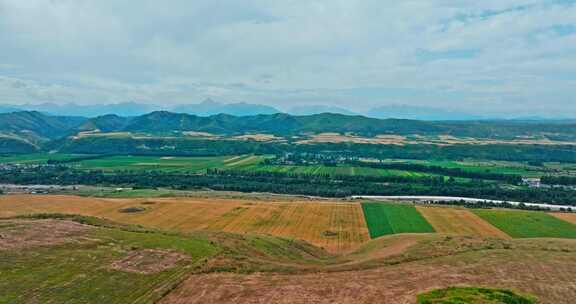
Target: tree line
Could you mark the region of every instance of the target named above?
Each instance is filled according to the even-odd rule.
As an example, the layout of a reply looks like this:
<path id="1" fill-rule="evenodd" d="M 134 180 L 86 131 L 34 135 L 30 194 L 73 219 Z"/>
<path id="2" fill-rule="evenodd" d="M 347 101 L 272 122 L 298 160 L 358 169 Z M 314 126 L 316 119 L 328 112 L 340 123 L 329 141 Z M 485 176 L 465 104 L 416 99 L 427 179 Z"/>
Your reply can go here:
<path id="1" fill-rule="evenodd" d="M 64 166 L 52 166 L 33 168 L 19 168 L 0 174 L 0 183 L 18 184 L 91 185 L 122 187 L 155 188 L 169 188 L 183 190 L 206 189 L 245 192 L 263 192 L 331 197 L 345 197 L 355 195 L 373 195 L 380 196 L 413 195 L 452 196 L 477 198 L 491 200 L 500 200 L 567 205 L 576 205 L 576 191 L 559 188 L 547 189 L 513 189 L 502 187 L 497 184 L 478 181 L 462 182 L 443 181 L 439 179 L 416 179 L 378 180 L 371 177 L 319 176 L 262 172 L 258 173 L 237 171 L 211 170 L 204 174 L 175 173 L 158 171 L 119 171 L 111 173 L 96 170 L 92 171 L 78 170 Z"/>

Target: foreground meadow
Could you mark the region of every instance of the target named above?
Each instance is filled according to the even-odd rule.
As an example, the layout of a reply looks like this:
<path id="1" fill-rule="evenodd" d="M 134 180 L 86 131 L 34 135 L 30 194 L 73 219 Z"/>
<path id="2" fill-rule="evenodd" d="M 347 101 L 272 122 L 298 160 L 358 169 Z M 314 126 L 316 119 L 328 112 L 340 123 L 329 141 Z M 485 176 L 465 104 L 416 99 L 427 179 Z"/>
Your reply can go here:
<path id="1" fill-rule="evenodd" d="M 374 203 L 315 201 L 269 201 L 205 198 L 103 199 L 66 196 L 47 196 L 11 195 L 0 198 L 0 303 L 163 303 L 334 303 L 341 304 L 382 302 L 386 303 L 415 304 L 418 295 L 432 290 L 454 286 L 482 287 L 509 290 L 538 299 L 538 303 L 569 304 L 576 296 L 573 284 L 576 279 L 576 239 L 512 239 L 496 232 L 489 222 L 468 210 Z M 366 224 L 364 217 L 384 220 L 391 234 L 370 239 L 371 220 Z M 456 219 L 456 224 L 442 224 L 444 220 Z M 575 226 L 550 215 L 570 228 Z M 517 211 L 487 210 L 496 213 Z M 525 212 L 518 212 L 518 217 L 525 218 Z M 70 214 L 37 214 L 45 212 Z M 167 228 L 159 230 L 142 226 Z"/>

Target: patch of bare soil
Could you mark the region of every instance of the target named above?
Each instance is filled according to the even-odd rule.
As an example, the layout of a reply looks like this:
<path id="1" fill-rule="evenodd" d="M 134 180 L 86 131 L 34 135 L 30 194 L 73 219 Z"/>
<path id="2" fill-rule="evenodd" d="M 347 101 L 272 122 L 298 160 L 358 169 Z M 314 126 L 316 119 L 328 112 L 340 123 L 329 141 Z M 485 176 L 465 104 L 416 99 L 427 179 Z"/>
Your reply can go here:
<path id="1" fill-rule="evenodd" d="M 348 265 L 359 264 L 370 261 L 383 259 L 386 258 L 402 254 L 408 249 L 418 243 L 417 237 L 406 235 L 405 237 L 401 238 L 394 239 L 389 245 L 373 250 L 371 250 L 368 254 L 360 255 L 360 258 L 356 258 L 349 262 L 348 263 L 340 264 L 340 266 L 344 266 Z"/>
<path id="2" fill-rule="evenodd" d="M 47 219 L 45 220 L 0 220 L 0 250 L 13 249 L 21 249 L 42 246 L 46 246 L 59 245 L 80 240 L 93 227 L 72 221 L 62 220 Z"/>
<path id="3" fill-rule="evenodd" d="M 175 267 L 177 263 L 188 258 L 188 256 L 178 252 L 165 250 L 151 249 L 132 251 L 130 254 L 120 260 L 117 261 L 112 264 L 112 269 L 128 272 L 144 274 L 148 274 L 157 273 Z"/>
<path id="4" fill-rule="evenodd" d="M 535 295 L 539 299 L 541 304 L 573 304 L 576 297 L 576 263 L 574 259 L 574 242 L 554 242 L 544 243 L 540 241 L 533 244 L 520 244 L 522 249 L 503 249 L 476 251 L 416 261 L 406 261 L 371 269 L 336 272 L 324 272 L 292 274 L 259 273 L 246 275 L 229 273 L 197 274 L 191 276 L 175 290 L 159 302 L 163 304 L 228 303 L 264 304 L 296 304 L 300 303 L 325 304 L 352 304 L 373 303 L 414 304 L 418 294 L 434 289 L 455 286 L 472 286 L 511 289 L 518 292 Z"/>

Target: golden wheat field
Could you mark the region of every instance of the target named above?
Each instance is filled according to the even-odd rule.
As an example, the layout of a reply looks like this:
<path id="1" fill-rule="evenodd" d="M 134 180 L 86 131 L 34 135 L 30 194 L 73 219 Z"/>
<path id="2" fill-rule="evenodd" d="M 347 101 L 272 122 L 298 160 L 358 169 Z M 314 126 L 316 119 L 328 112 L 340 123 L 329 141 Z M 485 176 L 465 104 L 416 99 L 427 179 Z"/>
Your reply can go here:
<path id="1" fill-rule="evenodd" d="M 304 240 L 333 252 L 340 252 L 352 250 L 369 240 L 368 232 L 360 205 L 352 203 L 301 201 L 281 202 L 266 202 L 234 199 L 194 198 L 115 199 L 49 195 L 44 196 L 20 195 L 0 196 L 0 217 L 5 217 L 37 213 L 55 213 L 76 214 L 100 217 L 124 223 L 135 224 L 162 229 L 182 231 L 207 230 L 223 231 L 239 233 L 252 233 L 267 234 Z M 144 212 L 126 213 L 120 210 L 130 207 L 146 207 Z"/>
<path id="2" fill-rule="evenodd" d="M 471 235 L 487 237 L 494 237 L 504 239 L 511 239 L 508 235 L 490 224 L 468 210 L 455 208 L 443 207 L 416 206 L 418 210 L 424 217 L 434 228 L 436 232 L 450 234 L 467 235 Z"/>

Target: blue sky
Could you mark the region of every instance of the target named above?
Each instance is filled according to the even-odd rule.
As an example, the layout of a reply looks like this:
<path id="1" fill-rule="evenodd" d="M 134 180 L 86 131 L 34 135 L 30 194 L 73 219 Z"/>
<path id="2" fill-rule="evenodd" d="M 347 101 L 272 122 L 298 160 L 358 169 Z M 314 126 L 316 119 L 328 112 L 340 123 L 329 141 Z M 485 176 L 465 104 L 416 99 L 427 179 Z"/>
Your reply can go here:
<path id="1" fill-rule="evenodd" d="M 322 104 L 346 107 L 358 111 L 385 104 L 404 104 L 492 113 L 503 112 L 527 114 L 576 115 L 576 1 L 532 0 L 489 0 L 479 1 L 423 0 L 386 1 L 378 0 L 138 0 L 0 0 L 0 104 L 56 102 L 97 103 L 113 103 L 131 101 L 165 104 L 197 103 L 207 98 L 225 102 L 258 102 L 285 109 L 295 105 Z"/>

